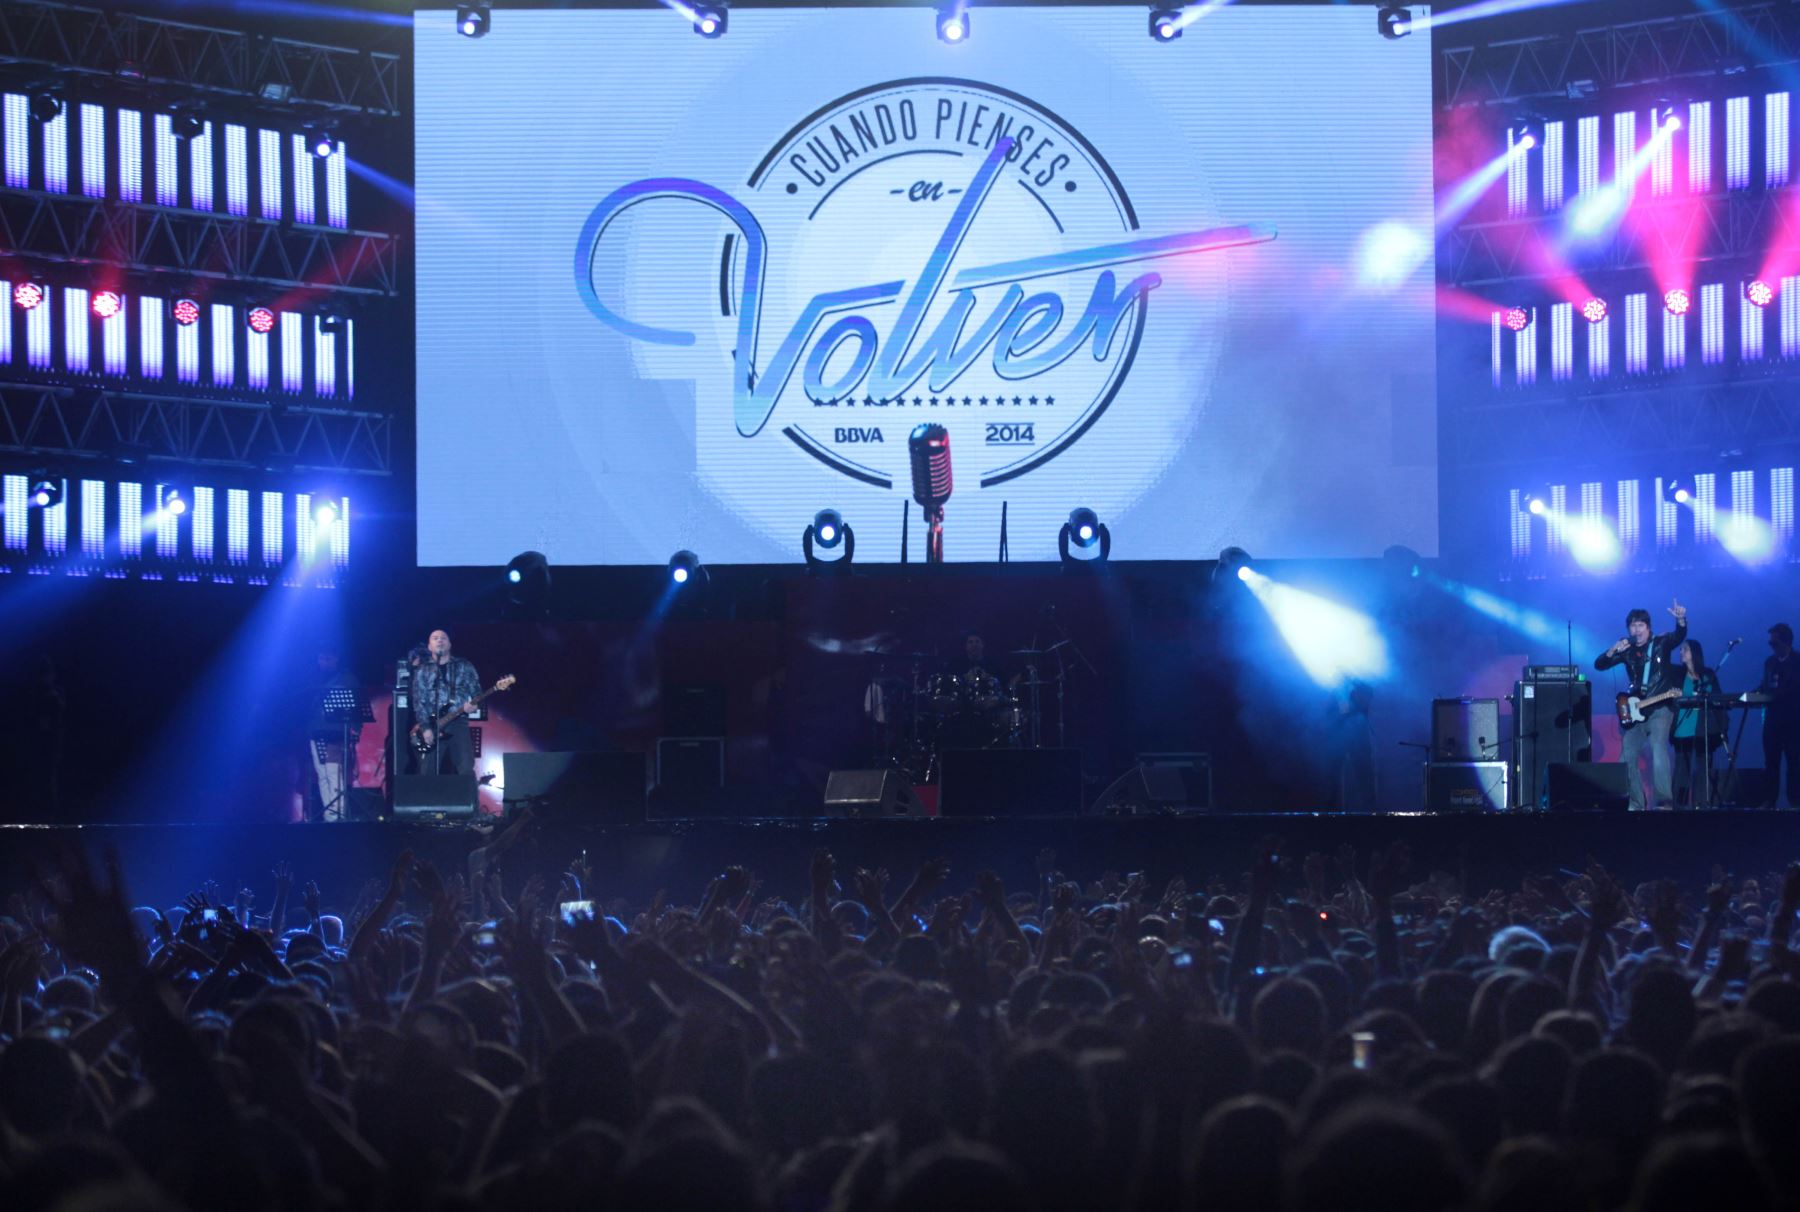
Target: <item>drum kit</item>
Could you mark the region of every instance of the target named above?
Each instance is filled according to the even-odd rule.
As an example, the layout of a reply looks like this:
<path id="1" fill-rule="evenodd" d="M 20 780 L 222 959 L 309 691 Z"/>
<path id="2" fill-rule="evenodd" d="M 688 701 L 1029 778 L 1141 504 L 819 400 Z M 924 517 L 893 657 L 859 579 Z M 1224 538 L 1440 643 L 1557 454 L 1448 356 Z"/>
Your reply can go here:
<path id="1" fill-rule="evenodd" d="M 1063 638 L 1045 648 L 1014 650 L 1009 656 L 1020 672 L 1007 682 L 979 665 L 956 671 L 949 667 L 965 663 L 931 653 L 881 650 L 870 654 L 877 664 L 864 696 L 863 710 L 872 730 L 875 760 L 905 765 L 922 782 L 935 777 L 939 752 L 948 749 L 1003 749 L 1061 747 L 1065 742 L 1065 689 L 1070 671 L 1064 662 L 1072 641 Z M 1051 716 L 1052 726 L 1046 731 L 1046 715 Z"/>

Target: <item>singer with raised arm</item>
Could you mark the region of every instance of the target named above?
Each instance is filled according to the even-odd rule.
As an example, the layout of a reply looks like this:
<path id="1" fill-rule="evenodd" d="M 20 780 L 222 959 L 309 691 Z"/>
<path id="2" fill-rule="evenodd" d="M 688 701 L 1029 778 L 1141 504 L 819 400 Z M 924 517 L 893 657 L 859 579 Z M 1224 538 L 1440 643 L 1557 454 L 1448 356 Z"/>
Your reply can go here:
<path id="1" fill-rule="evenodd" d="M 413 718 L 412 735 L 424 752 L 420 768 L 427 773 L 471 773 L 473 760 L 468 718 L 481 694 L 481 684 L 473 662 L 452 655 L 451 638 L 441 628 L 429 634 L 426 659 L 413 673 L 410 703 Z M 437 721 L 461 706 L 463 712 L 439 729 Z"/>
<path id="2" fill-rule="evenodd" d="M 909 437 L 909 454 L 913 496 L 922 509 L 927 529 L 927 563 L 943 563 L 943 533 L 944 505 L 953 492 L 949 433 L 942 424 L 926 422 L 915 426 Z"/>
<path id="3" fill-rule="evenodd" d="M 1596 670 L 1604 671 L 1623 664 L 1629 680 L 1629 689 L 1617 694 L 1617 706 L 1623 737 L 1622 756 L 1627 770 L 1630 810 L 1639 811 L 1646 809 L 1643 763 L 1649 757 L 1656 810 L 1669 810 L 1673 803 L 1673 755 L 1670 738 L 1675 715 L 1674 700 L 1680 697 L 1684 672 L 1675 655 L 1687 638 L 1687 609 L 1674 600 L 1667 610 L 1676 622 L 1672 632 L 1653 636 L 1650 611 L 1638 607 L 1627 614 L 1627 634 L 1604 652 L 1594 661 Z"/>

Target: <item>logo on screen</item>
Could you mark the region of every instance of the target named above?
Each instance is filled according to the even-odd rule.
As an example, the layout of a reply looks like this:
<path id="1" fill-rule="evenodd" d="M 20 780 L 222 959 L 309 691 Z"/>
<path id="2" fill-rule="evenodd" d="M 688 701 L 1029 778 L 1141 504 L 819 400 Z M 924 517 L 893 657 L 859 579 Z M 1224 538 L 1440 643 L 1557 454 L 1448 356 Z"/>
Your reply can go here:
<path id="1" fill-rule="evenodd" d="M 784 440 L 847 477 L 880 488 L 909 488 L 906 442 L 880 442 L 881 423 L 939 422 L 978 465 L 957 468 L 957 484 L 987 488 L 1030 474 L 1080 443 L 1119 400 L 1146 331 L 1167 258 L 1207 255 L 1275 239 L 1272 229 L 1253 225 L 1145 232 L 1123 185 L 1097 148 L 1055 113 L 1016 93 L 962 79 L 899 80 L 849 94 L 814 112 L 765 149 L 741 187 L 670 176 L 623 183 L 591 210 L 573 258 L 576 284 L 588 309 L 609 328 L 647 345 L 696 347 L 729 375 L 730 438 L 738 443 Z M 688 328 L 633 319 L 631 298 L 606 288 L 632 276 L 609 267 L 609 242 L 641 205 L 695 202 L 713 212 L 690 230 L 720 240 L 716 290 L 693 294 Z M 724 417 L 726 402 L 702 386 L 698 415 L 703 459 L 711 417 Z"/>

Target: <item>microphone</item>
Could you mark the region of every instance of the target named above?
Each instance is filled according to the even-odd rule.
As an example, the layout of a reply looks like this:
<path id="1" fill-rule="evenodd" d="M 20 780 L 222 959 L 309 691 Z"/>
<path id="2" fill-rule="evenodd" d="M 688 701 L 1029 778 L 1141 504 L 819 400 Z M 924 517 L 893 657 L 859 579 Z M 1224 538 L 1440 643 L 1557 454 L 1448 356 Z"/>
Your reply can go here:
<path id="1" fill-rule="evenodd" d="M 1728 644 L 1726 650 L 1728 654 L 1732 650 L 1737 646 L 1742 643 L 1742 637 L 1732 639 Z"/>
<path id="2" fill-rule="evenodd" d="M 952 494 L 953 481 L 948 430 L 942 424 L 926 422 L 914 427 L 908 440 L 913 495 L 923 511 L 928 528 L 927 545 L 927 563 L 941 563 L 943 559 L 943 507 Z"/>

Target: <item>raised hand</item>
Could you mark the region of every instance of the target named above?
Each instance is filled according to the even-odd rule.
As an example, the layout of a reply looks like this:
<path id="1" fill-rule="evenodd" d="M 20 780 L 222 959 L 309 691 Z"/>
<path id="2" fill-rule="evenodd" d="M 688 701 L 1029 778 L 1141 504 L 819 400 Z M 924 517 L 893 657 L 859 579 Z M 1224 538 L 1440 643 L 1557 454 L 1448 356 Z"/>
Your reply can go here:
<path id="1" fill-rule="evenodd" d="M 309 880 L 302 888 L 303 905 L 312 920 L 316 922 L 322 914 L 322 900 L 320 891 L 316 881 Z"/>
<path id="2" fill-rule="evenodd" d="M 829 890 L 833 883 L 836 869 L 835 858 L 827 848 L 819 847 L 813 853 L 809 866 L 809 875 L 811 887 L 815 890 Z"/>
<path id="3" fill-rule="evenodd" d="M 71 961 L 93 967 L 115 997 L 144 968 L 143 944 L 130 921 L 116 854 L 107 855 L 105 883 L 96 878 L 85 858 L 71 847 L 62 857 L 62 880 L 50 891 L 56 913 L 53 938 Z"/>
<path id="4" fill-rule="evenodd" d="M 1672 599 L 1672 605 L 1668 608 L 1668 612 L 1679 622 L 1684 622 L 1688 612 L 1686 607 L 1681 606 L 1678 600 Z"/>

